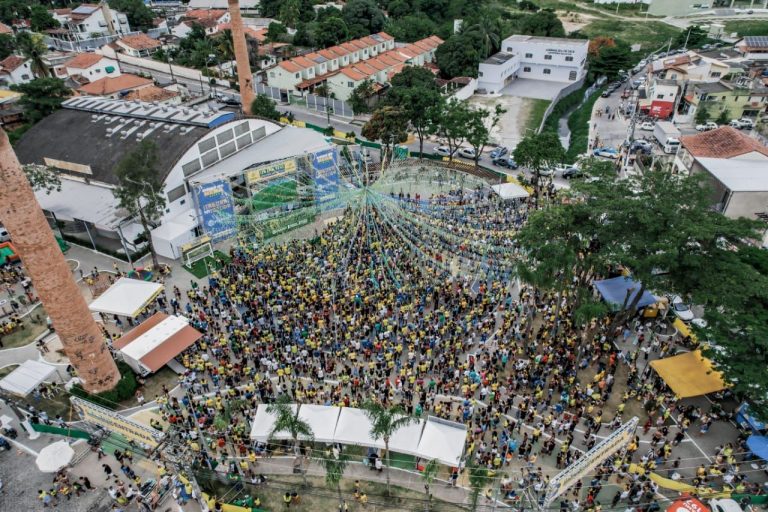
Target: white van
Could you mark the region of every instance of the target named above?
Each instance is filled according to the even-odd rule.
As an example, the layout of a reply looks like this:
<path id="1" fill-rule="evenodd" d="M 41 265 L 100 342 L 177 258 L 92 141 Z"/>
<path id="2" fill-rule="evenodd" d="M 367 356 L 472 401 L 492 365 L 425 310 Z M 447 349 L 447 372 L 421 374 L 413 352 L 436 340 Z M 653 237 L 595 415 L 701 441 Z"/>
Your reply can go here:
<path id="1" fill-rule="evenodd" d="M 670 138 L 666 142 L 663 146 L 663 151 L 667 154 L 676 154 L 680 146 L 680 142 L 678 139 Z"/>

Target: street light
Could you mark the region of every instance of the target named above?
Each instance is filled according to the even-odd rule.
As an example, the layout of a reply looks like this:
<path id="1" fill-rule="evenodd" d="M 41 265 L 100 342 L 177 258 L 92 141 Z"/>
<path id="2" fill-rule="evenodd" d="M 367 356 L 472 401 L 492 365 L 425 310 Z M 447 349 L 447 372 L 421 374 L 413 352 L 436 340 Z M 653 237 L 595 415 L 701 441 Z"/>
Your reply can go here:
<path id="1" fill-rule="evenodd" d="M 171 82 L 174 83 L 176 82 L 173 71 L 172 62 L 173 64 L 173 57 L 168 57 L 169 69 L 170 70 Z"/>

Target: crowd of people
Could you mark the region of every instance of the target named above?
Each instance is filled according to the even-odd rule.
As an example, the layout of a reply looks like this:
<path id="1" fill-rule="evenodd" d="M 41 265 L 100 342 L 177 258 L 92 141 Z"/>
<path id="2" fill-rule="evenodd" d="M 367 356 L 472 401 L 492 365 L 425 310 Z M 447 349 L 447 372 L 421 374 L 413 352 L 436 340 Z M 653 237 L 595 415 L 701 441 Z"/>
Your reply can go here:
<path id="1" fill-rule="evenodd" d="M 158 310 L 185 315 L 205 336 L 178 358 L 187 370 L 180 378 L 180 392 L 165 391 L 157 396 L 165 424 L 153 423 L 186 442 L 208 468 L 214 459 L 225 463 L 232 473 L 259 484 L 258 459 L 280 448 L 272 443 L 252 444 L 248 438 L 249 422 L 259 405 L 288 394 L 295 402 L 358 407 L 370 401 L 401 408 L 413 416 L 433 415 L 468 425 L 463 465 L 448 471 L 453 484 L 469 464 L 486 468 L 489 487 L 498 480 L 505 499 L 516 503 L 526 494 L 542 500 L 550 479 L 631 417 L 627 410 L 642 410 L 643 427 L 623 451 L 603 462 L 587 485 L 580 482 L 560 501 L 561 509 L 595 511 L 622 506 L 637 511 L 660 510 L 658 484 L 648 476 L 653 473 L 690 484 L 701 495 L 725 488 L 740 492 L 761 492 L 741 469 L 742 439 L 723 444 L 710 460 L 676 457 L 685 434 L 694 427 L 705 435 L 715 417 L 706 411 L 683 406 L 642 363 L 651 354 L 673 354 L 677 350 L 674 338 L 657 338 L 651 328 L 636 320 L 617 324 L 609 318 L 581 325 L 573 320 L 568 292 L 558 295 L 516 283 L 511 277 L 518 256 L 510 235 L 526 221 L 525 204 L 508 205 L 484 190 L 454 190 L 438 197 L 382 194 L 347 212 L 312 238 L 253 248 L 237 246 L 203 286 L 193 282 L 187 291 L 174 286 L 145 312 L 146 317 Z M 634 339 L 629 349 L 622 350 L 616 340 Z M 610 482 L 618 492 L 600 492 Z"/>

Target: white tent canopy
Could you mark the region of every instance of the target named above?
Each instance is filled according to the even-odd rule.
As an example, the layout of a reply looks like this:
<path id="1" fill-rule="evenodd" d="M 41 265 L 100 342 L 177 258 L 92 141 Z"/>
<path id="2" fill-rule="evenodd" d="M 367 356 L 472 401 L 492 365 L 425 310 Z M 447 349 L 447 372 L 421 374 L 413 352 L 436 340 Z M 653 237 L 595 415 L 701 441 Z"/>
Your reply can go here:
<path id="1" fill-rule="evenodd" d="M 526 189 L 515 183 L 502 183 L 504 184 L 493 185 L 491 188 L 498 194 L 500 198 L 504 200 L 526 198 L 530 195 Z"/>
<path id="2" fill-rule="evenodd" d="M 390 450 L 401 453 L 417 456 L 421 456 L 418 450 L 419 440 L 421 438 L 425 422 L 422 420 L 418 420 L 395 431 L 390 439 L 389 444 Z"/>
<path id="3" fill-rule="evenodd" d="M 61 440 L 44 447 L 39 453 L 36 459 L 36 464 L 40 472 L 53 473 L 66 466 L 72 461 L 75 453 L 67 441 Z"/>
<path id="4" fill-rule="evenodd" d="M 131 317 L 136 317 L 146 305 L 152 301 L 163 289 L 163 284 L 127 278 L 120 278 L 101 295 L 89 305 L 91 311 Z"/>
<path id="5" fill-rule="evenodd" d="M 466 427 L 462 424 L 430 416 L 426 422 L 418 447 L 419 456 L 430 460 L 434 459 L 451 466 L 457 466 L 463 453 L 464 444 L 466 439 Z"/>
<path id="6" fill-rule="evenodd" d="M 43 382 L 50 380 L 51 376 L 57 373 L 55 366 L 34 360 L 27 360 L 16 369 L 0 381 L 0 388 L 17 395 L 26 396 L 30 393 L 39 385 Z"/>
<path id="7" fill-rule="evenodd" d="M 334 441 L 334 433 L 336 429 L 338 417 L 341 409 L 338 407 L 333 407 L 307 404 L 301 406 L 298 413 L 298 417 L 306 422 L 310 427 L 314 435 L 314 440 L 318 442 L 330 443 Z M 304 436 L 299 436 L 305 440 Z"/>
<path id="8" fill-rule="evenodd" d="M 334 441 L 342 444 L 355 445 L 380 449 L 384 449 L 384 442 L 380 439 L 374 441 L 370 436 L 371 422 L 361 409 L 345 407 L 341 409 L 334 436 Z"/>
<path id="9" fill-rule="evenodd" d="M 258 406 L 257 411 L 252 423 L 250 438 L 260 442 L 266 442 L 269 438 L 276 420 L 276 415 L 267 411 L 267 404 L 262 404 Z M 280 440 L 287 439 L 291 439 L 290 433 L 285 432 L 277 432 L 272 438 Z M 298 405 L 292 404 L 289 406 L 295 414 Z"/>

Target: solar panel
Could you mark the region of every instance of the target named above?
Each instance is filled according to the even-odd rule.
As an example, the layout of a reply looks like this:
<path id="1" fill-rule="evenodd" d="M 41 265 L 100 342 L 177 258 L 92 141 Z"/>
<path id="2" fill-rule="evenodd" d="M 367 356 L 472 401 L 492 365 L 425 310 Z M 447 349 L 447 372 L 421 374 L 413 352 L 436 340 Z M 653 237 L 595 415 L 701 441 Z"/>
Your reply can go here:
<path id="1" fill-rule="evenodd" d="M 764 36 L 746 36 L 745 39 L 747 46 L 751 47 L 764 48 L 768 48 L 768 35 Z"/>

